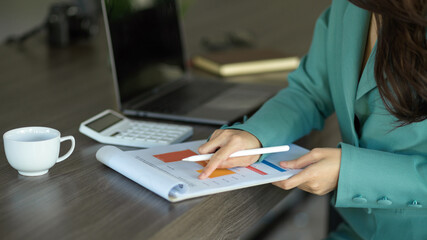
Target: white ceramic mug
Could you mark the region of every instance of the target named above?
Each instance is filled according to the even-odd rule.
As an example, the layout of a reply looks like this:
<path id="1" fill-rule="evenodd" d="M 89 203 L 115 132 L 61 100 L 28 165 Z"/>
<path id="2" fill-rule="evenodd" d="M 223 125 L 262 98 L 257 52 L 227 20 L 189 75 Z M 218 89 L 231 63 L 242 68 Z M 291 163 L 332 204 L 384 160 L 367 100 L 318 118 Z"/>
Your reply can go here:
<path id="1" fill-rule="evenodd" d="M 73 136 L 60 137 L 60 132 L 54 129 L 45 127 L 24 127 L 11 130 L 7 132 L 3 135 L 4 145 L 6 156 L 9 163 L 14 168 L 22 175 L 27 176 L 37 176 L 46 174 L 51 167 L 56 163 L 64 160 L 70 156 L 74 149 L 75 145 L 75 140 Z M 67 153 L 60 157 L 59 158 L 60 143 L 67 140 L 70 140 L 72 144 L 70 149 Z"/>

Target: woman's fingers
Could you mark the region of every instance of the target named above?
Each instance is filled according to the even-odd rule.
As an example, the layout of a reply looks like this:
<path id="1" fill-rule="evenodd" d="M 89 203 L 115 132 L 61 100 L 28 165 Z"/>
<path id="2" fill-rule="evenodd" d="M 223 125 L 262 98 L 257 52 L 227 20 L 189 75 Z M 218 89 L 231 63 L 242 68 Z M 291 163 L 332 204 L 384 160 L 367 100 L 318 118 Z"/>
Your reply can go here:
<path id="1" fill-rule="evenodd" d="M 322 159 L 324 155 L 324 149 L 319 149 L 315 148 L 308 153 L 302 156 L 297 159 L 288 161 L 284 161 L 280 162 L 280 166 L 285 168 L 298 169 L 303 168 Z"/>
<path id="2" fill-rule="evenodd" d="M 244 157 L 238 158 L 228 158 L 233 153 L 242 150 L 255 148 L 259 148 L 261 144 L 257 138 L 253 135 L 246 131 L 229 129 L 227 130 L 216 130 L 208 142 L 199 147 L 198 151 L 202 154 L 210 153 L 214 153 L 206 166 L 203 170 L 198 179 L 205 179 L 217 168 L 233 167 L 238 166 L 245 166 L 249 165 L 257 160 L 259 156 Z"/>
<path id="3" fill-rule="evenodd" d="M 277 182 L 274 182 L 273 184 L 283 189 L 288 190 L 292 189 L 301 185 L 305 183 L 311 179 L 310 174 L 309 174 L 307 169 L 304 170 L 289 178 L 289 179 Z"/>
<path id="4" fill-rule="evenodd" d="M 216 129 L 212 135 L 211 135 L 210 139 L 214 139 L 219 135 L 225 131 L 221 129 L 217 129 L 217 131 Z"/>
<path id="5" fill-rule="evenodd" d="M 241 148 L 237 148 L 240 146 L 236 146 L 229 144 L 225 146 L 220 148 L 211 158 L 206 166 L 201 173 L 199 177 L 199 179 L 205 179 L 217 168 L 218 168 L 221 163 L 228 159 L 231 154 L 239 150 Z"/>
<path id="6" fill-rule="evenodd" d="M 341 149 L 333 148 L 323 148 L 325 149 L 314 150 L 298 159 L 289 162 L 289 164 L 280 164 L 285 167 L 300 168 L 306 166 L 302 171 L 286 180 L 274 183 L 277 186 L 287 190 L 297 187 L 305 191 L 318 195 L 323 195 L 336 189 L 338 183 L 341 157 Z"/>
<path id="7" fill-rule="evenodd" d="M 255 162 L 259 159 L 260 155 L 252 155 L 254 156 L 249 156 L 239 157 L 229 158 L 224 161 L 220 164 L 219 163 L 218 168 L 226 168 L 241 167 L 245 167 Z"/>
<path id="8" fill-rule="evenodd" d="M 209 141 L 199 147 L 198 150 L 200 154 L 204 154 L 213 153 L 219 148 L 223 145 L 226 144 L 227 140 L 226 137 L 223 136 L 223 130 L 216 130 L 212 135 Z"/>

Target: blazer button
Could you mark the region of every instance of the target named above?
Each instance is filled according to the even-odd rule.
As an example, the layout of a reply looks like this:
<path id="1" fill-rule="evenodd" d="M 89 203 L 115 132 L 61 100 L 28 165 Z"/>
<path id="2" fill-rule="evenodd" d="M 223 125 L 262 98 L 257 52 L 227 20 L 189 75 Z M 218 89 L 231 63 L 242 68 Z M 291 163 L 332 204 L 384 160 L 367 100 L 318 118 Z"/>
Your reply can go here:
<path id="1" fill-rule="evenodd" d="M 377 202 L 379 205 L 383 205 L 387 206 L 392 204 L 392 200 L 391 202 L 387 197 L 383 197 L 379 199 L 378 198 Z"/>
<path id="2" fill-rule="evenodd" d="M 356 203 L 363 204 L 363 203 L 367 203 L 367 199 L 360 195 L 356 195 L 358 196 L 353 197 L 352 201 Z"/>
<path id="3" fill-rule="evenodd" d="M 422 204 L 421 204 L 415 200 L 408 204 L 408 207 L 417 208 L 421 208 L 422 206 Z"/>

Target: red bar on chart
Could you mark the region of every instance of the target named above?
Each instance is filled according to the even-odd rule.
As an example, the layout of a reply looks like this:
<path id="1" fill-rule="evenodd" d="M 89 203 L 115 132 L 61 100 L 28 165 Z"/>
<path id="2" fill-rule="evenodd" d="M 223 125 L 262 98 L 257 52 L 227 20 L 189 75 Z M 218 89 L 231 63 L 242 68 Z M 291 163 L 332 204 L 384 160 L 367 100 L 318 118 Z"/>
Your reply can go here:
<path id="1" fill-rule="evenodd" d="M 192 156 L 197 155 L 196 153 L 188 149 L 186 150 L 181 151 L 166 153 L 162 154 L 154 155 L 153 156 L 166 163 L 180 161 L 184 158 L 186 158 Z"/>
<path id="2" fill-rule="evenodd" d="M 246 168 L 255 172 L 261 175 L 266 175 L 268 174 L 264 172 L 251 166 L 250 166 L 246 167 Z"/>

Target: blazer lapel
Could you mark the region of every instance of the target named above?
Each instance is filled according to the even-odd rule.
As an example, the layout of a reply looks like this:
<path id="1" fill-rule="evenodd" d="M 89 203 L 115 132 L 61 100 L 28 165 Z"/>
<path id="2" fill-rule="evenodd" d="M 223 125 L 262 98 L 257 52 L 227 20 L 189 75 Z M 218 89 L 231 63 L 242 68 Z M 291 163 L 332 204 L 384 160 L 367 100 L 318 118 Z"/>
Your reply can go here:
<path id="1" fill-rule="evenodd" d="M 377 86 L 376 83 L 374 73 L 375 56 L 376 50 L 376 43 L 374 47 L 375 48 L 373 48 L 365 67 L 357 89 L 356 97 L 356 101 L 357 101 L 371 90 L 375 88 Z"/>
<path id="2" fill-rule="evenodd" d="M 354 111 L 356 95 L 356 91 L 360 75 L 361 66 L 364 55 L 364 51 L 369 27 L 369 22 L 371 13 L 367 11 L 357 7 L 353 4 L 349 4 L 346 10 L 343 20 L 343 39 L 341 53 L 342 65 L 341 72 L 341 78 L 346 110 L 349 123 L 349 129 L 351 129 L 351 139 L 353 144 L 358 145 L 358 139 L 354 124 Z"/>

